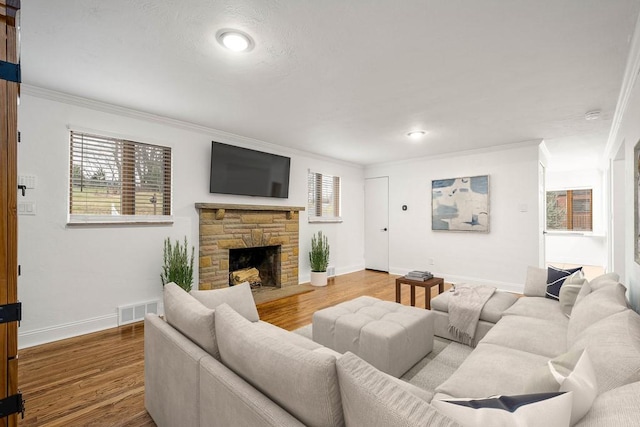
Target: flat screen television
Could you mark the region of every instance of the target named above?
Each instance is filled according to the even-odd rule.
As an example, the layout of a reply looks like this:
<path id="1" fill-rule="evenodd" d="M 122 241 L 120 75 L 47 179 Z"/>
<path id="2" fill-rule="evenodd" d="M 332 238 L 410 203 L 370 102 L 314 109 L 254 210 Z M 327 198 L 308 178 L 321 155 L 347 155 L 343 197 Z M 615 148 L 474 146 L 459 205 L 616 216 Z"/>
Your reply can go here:
<path id="1" fill-rule="evenodd" d="M 244 148 L 221 143 L 213 141 L 211 155 L 210 192 L 215 193 L 282 198 L 288 198 L 290 166 L 290 158 L 282 156 Z"/>

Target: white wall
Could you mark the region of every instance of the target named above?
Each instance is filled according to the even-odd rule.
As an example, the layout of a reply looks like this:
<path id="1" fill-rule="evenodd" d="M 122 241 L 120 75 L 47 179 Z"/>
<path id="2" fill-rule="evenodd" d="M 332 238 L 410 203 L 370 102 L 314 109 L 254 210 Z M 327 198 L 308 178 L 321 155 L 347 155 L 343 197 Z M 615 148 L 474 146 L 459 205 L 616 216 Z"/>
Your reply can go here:
<path id="1" fill-rule="evenodd" d="M 620 124 L 616 137 L 617 144 L 622 143 L 625 151 L 624 159 L 625 165 L 625 198 L 624 229 L 627 230 L 624 248 L 625 262 L 625 284 L 629 291 L 629 299 L 635 310 L 640 311 L 640 265 L 635 262 L 634 255 L 635 238 L 636 232 L 634 223 L 635 211 L 634 191 L 638 191 L 634 183 L 634 146 L 640 142 L 640 106 L 640 85 L 636 81 Z M 619 254 L 614 254 L 614 258 Z"/>
<path id="2" fill-rule="evenodd" d="M 427 269 L 449 281 L 460 282 L 490 283 L 507 290 L 522 291 L 528 265 L 539 265 L 538 210 L 538 144 L 519 144 L 493 151 L 470 153 L 371 166 L 365 169 L 365 177 L 389 176 L 389 210 L 390 272 L 401 274 L 414 269 Z M 488 174 L 490 183 L 490 231 L 487 235 L 482 233 L 431 231 L 431 180 L 480 175 Z M 409 205 L 407 212 L 400 209 L 403 204 Z M 433 266 L 427 263 L 431 257 L 434 261 Z"/>
<path id="3" fill-rule="evenodd" d="M 312 233 L 321 228 L 328 236 L 331 246 L 331 262 L 338 274 L 363 269 L 364 180 L 362 167 L 286 149 L 262 142 L 63 95 L 24 86 L 19 111 L 19 128 L 22 136 L 18 156 L 18 174 L 37 175 L 38 186 L 18 201 L 36 201 L 37 216 L 19 216 L 19 262 L 22 267 L 18 290 L 23 306 L 23 317 L 19 331 L 20 348 L 115 326 L 117 322 L 116 307 L 161 298 L 162 288 L 159 276 L 162 262 L 162 243 L 165 238 L 181 239 L 186 235 L 198 254 L 198 214 L 193 204 L 197 202 L 307 206 L 307 169 L 341 176 L 343 224 L 308 225 L 306 211 L 300 214 L 300 255 L 299 278 L 302 283 L 309 280 L 308 252 Z M 170 146 L 173 151 L 173 226 L 116 226 L 70 227 L 66 226 L 69 159 L 69 126 L 119 135 L 138 141 Z M 276 199 L 209 194 L 208 190 L 211 140 L 249 147 L 291 157 L 290 199 Z"/>
<path id="4" fill-rule="evenodd" d="M 605 211 L 605 202 L 603 184 L 603 172 L 597 169 L 561 171 L 547 169 L 546 174 L 546 191 L 555 191 L 573 189 L 592 189 L 593 223 L 593 232 L 576 233 L 550 232 L 546 235 L 546 262 L 601 266 L 607 268 L 607 251 Z"/>

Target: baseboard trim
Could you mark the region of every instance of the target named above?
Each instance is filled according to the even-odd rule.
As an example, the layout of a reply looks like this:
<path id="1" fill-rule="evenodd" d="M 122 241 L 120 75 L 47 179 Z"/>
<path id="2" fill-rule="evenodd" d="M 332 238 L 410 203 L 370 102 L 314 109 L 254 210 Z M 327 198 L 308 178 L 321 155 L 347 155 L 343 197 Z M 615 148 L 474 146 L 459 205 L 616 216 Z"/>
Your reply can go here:
<path id="1" fill-rule="evenodd" d="M 23 332 L 18 332 L 18 348 L 23 349 L 64 339 L 112 328 L 117 327 L 118 319 L 117 314 L 108 314 L 110 315 L 101 316 L 74 322 Z"/>
<path id="2" fill-rule="evenodd" d="M 336 267 L 335 272 L 335 276 L 332 277 L 346 274 L 364 270 L 365 269 L 364 264 L 358 265 L 349 266 L 343 267 Z M 299 276 L 299 284 L 310 283 L 310 272 L 307 272 Z"/>

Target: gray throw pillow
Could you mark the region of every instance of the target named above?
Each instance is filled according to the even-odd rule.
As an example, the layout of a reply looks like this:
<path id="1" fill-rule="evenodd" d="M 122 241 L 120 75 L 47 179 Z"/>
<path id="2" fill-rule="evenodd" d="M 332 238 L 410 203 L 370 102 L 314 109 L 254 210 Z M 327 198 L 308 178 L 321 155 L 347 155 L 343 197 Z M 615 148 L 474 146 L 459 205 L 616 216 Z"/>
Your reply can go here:
<path id="1" fill-rule="evenodd" d="M 531 296 L 544 297 L 546 292 L 547 282 L 547 270 L 542 268 L 532 266 L 528 266 L 527 270 L 527 274 L 523 292 L 525 296 Z"/>
<path id="2" fill-rule="evenodd" d="M 209 290 L 192 290 L 190 294 L 208 308 L 213 309 L 224 303 L 228 304 L 232 308 L 248 320 L 254 322 L 259 321 L 259 316 L 251 290 L 248 281 L 241 284 L 224 288 Z"/>
<path id="3" fill-rule="evenodd" d="M 587 282 L 581 270 L 574 273 L 566 279 L 559 292 L 559 302 L 561 307 L 561 311 L 569 318 L 578 296 L 582 288 Z"/>
<path id="4" fill-rule="evenodd" d="M 166 320 L 169 324 L 217 359 L 219 359 L 219 355 L 215 337 L 214 314 L 214 310 L 207 308 L 175 283 L 172 282 L 165 285 L 163 294 L 164 306 L 164 315 Z"/>

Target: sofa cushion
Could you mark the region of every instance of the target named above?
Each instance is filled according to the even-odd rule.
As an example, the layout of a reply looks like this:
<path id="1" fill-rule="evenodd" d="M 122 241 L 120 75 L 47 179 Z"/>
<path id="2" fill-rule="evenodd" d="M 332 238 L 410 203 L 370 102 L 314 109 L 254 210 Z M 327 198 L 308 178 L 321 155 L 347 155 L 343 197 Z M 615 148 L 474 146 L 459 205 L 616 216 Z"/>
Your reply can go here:
<path id="1" fill-rule="evenodd" d="M 190 294 L 208 308 L 214 309 L 222 303 L 226 303 L 230 306 L 237 312 L 250 321 L 255 322 L 259 320 L 259 316 L 251 290 L 248 281 L 241 284 L 224 288 L 209 290 L 192 290 Z"/>
<path id="2" fill-rule="evenodd" d="M 523 292 L 525 296 L 544 297 L 546 292 L 547 280 L 547 269 L 532 266 L 528 266 L 527 270 L 527 274 Z"/>
<path id="3" fill-rule="evenodd" d="M 596 375 L 586 349 L 579 349 L 567 352 L 549 361 L 547 366 L 531 373 L 529 380 L 525 386 L 524 393 L 531 393 L 555 392 L 560 391 L 573 393 L 571 416 L 571 426 L 582 418 L 589 411 L 597 394 L 597 388 Z"/>
<path id="4" fill-rule="evenodd" d="M 466 427 L 503 427 L 522 426 L 533 427 L 568 426 L 570 418 L 572 397 L 571 393 L 556 392 L 539 394 L 506 396 L 498 396 L 482 399 L 459 399 L 433 400 L 432 405 L 444 414 L 456 420 Z M 544 416 L 540 416 L 543 412 Z"/>
<path id="5" fill-rule="evenodd" d="M 237 313 L 227 303 L 216 307 L 215 314 L 216 319 L 215 326 L 222 362 L 237 374 L 308 426 L 344 426 L 344 421 L 336 367 L 336 360 L 335 356 L 302 348 L 269 333 L 267 329 L 249 321 Z"/>
<path id="6" fill-rule="evenodd" d="M 568 324 L 568 319 L 562 312 L 560 309 L 559 302 L 551 299 L 534 297 L 524 297 L 518 299 L 515 304 L 508 309 L 503 314 L 504 317 L 514 315 L 548 320 L 563 326 L 566 327 Z"/>
<path id="7" fill-rule="evenodd" d="M 640 316 L 631 309 L 625 309 L 625 311 L 610 316 L 592 325 L 578 335 L 570 350 L 587 348 L 596 374 L 599 394 L 623 385 L 640 380 Z"/>
<path id="8" fill-rule="evenodd" d="M 215 326 L 214 310 L 207 308 L 175 283 L 172 282 L 165 285 L 163 294 L 164 310 L 165 319 L 172 326 L 190 339 L 211 355 L 219 359 L 219 355 L 215 333 Z"/>
<path id="9" fill-rule="evenodd" d="M 597 397 L 594 402 L 591 409 L 587 414 L 575 427 L 598 427 L 609 426 L 614 427 L 633 426 L 637 425 L 640 418 L 640 405 L 638 405 L 638 397 L 640 394 L 640 382 L 636 382 L 613 389 L 602 394 Z"/>
<path id="10" fill-rule="evenodd" d="M 529 372 L 546 364 L 550 357 L 543 356 L 493 344 L 486 344 L 483 339 L 451 377 L 436 388 L 436 393 L 444 393 L 450 396 L 464 398 L 483 398 L 495 395 L 516 395 L 522 392 L 526 378 L 525 372 Z"/>
<path id="11" fill-rule="evenodd" d="M 458 424 L 439 413 L 435 408 L 412 392 L 411 388 L 403 386 L 399 381 L 375 368 L 351 352 L 347 353 L 337 361 L 337 369 L 346 425 L 355 426 L 424 426 L 428 425 L 447 426 L 458 426 Z"/>
<path id="12" fill-rule="evenodd" d="M 567 337 L 568 346 L 573 345 L 578 334 L 579 334 L 591 325 L 613 314 L 621 312 L 627 309 L 627 306 L 625 294 L 626 290 L 622 284 L 616 284 L 593 291 L 577 304 L 574 308 L 568 324 Z"/>
<path id="13" fill-rule="evenodd" d="M 480 314 L 480 319 L 492 323 L 496 323 L 501 319 L 503 312 L 513 305 L 518 298 L 515 294 L 509 292 L 497 291 L 491 297 L 484 306 Z M 453 292 L 444 292 L 431 300 L 431 309 L 448 313 L 448 306 L 450 297 Z"/>
<path id="14" fill-rule="evenodd" d="M 574 273 L 581 270 L 583 268 L 581 267 L 570 269 L 564 269 L 552 266 L 549 266 L 547 270 L 547 284 L 545 296 L 552 299 L 559 300 L 559 295 L 560 289 L 564 283 L 567 278 Z"/>
<path id="15" fill-rule="evenodd" d="M 548 320 L 522 316 L 505 316 L 502 320 L 493 327 L 482 340 L 482 343 L 493 344 L 544 356 L 549 358 L 557 356 L 565 352 L 567 348 L 566 335 L 566 327 L 564 323 L 558 323 Z"/>

